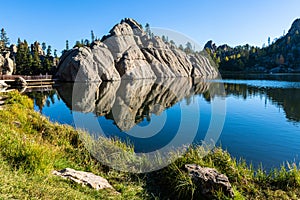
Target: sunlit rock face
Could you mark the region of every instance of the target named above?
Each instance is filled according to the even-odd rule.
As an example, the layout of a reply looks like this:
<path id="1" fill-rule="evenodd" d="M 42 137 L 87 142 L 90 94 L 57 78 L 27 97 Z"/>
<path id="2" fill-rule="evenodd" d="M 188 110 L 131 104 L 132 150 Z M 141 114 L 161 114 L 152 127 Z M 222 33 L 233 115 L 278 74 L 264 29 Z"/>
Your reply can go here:
<path id="1" fill-rule="evenodd" d="M 58 67 L 58 71 L 56 77 L 64 81 L 106 81 L 124 79 L 132 79 L 130 80 L 141 79 L 169 78 L 180 77 L 215 77 L 218 73 L 206 57 L 199 54 L 187 54 L 179 49 L 174 45 L 164 42 L 160 37 L 154 36 L 149 37 L 147 33 L 143 30 L 141 25 L 132 19 L 126 18 L 116 25 L 110 30 L 109 35 L 103 37 L 101 41 L 95 41 L 92 45 L 73 49 L 66 52 L 61 58 Z"/>
<path id="2" fill-rule="evenodd" d="M 0 75 L 12 75 L 13 71 L 14 71 L 15 65 L 14 61 L 10 58 L 10 52 L 6 52 L 3 57 L 0 53 Z"/>
<path id="3" fill-rule="evenodd" d="M 145 118 L 150 119 L 152 114 L 159 115 L 166 109 L 171 107 L 184 99 L 189 99 L 195 94 L 203 93 L 209 90 L 211 83 L 186 77 L 186 78 L 151 79 L 131 80 L 126 80 L 110 82 L 92 82 L 88 83 L 84 82 L 79 82 L 67 84 L 62 84 L 62 86 L 57 88 L 59 96 L 63 99 L 67 106 L 74 111 L 85 113 L 94 113 L 98 116 L 103 116 L 114 121 L 115 125 L 122 131 L 128 131 L 134 127 L 138 123 L 144 120 Z"/>
<path id="4" fill-rule="evenodd" d="M 56 72 L 56 77 L 61 80 L 66 81 L 74 82 L 74 81 L 78 82 L 101 81 L 105 81 L 120 80 L 120 76 L 115 67 L 113 58 L 111 53 L 103 43 L 99 42 L 94 42 L 91 47 L 85 47 L 75 48 L 64 53 L 60 60 L 57 73 Z"/>

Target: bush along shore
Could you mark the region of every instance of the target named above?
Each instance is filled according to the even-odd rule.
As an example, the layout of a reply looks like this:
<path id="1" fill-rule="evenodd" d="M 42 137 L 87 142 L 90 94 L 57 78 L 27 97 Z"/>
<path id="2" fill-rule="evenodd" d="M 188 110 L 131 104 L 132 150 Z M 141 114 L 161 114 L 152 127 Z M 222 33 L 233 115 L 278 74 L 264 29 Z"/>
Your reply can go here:
<path id="1" fill-rule="evenodd" d="M 5 99 L 5 103 L 1 106 L 0 115 L 0 199 L 277 199 L 300 199 L 300 172 L 294 164 L 279 169 L 275 169 L 267 173 L 261 169 L 255 170 L 242 160 L 237 160 L 231 157 L 227 151 L 217 148 L 202 157 L 205 150 L 203 147 L 197 146 L 190 147 L 186 153 L 171 164 L 164 168 L 153 172 L 136 174 L 118 171 L 104 165 L 94 159 L 81 140 L 82 135 L 86 135 L 85 139 L 89 137 L 88 134 L 68 126 L 50 122 L 47 118 L 33 110 L 33 102 L 27 97 L 15 92 L 9 93 L 0 93 L 1 99 Z M 89 172 L 107 179 L 113 188 L 101 189 L 97 190 L 90 187 L 78 184 L 71 180 L 62 178 L 53 174 L 53 170 L 60 170 L 66 168 L 71 168 L 81 171 Z M 128 159 L 134 159 L 133 148 L 115 140 L 104 138 L 98 138 L 102 143 L 115 145 L 132 154 Z M 215 175 L 215 182 L 219 182 L 219 187 L 210 182 L 201 180 L 202 176 L 198 169 L 204 169 L 205 173 Z"/>

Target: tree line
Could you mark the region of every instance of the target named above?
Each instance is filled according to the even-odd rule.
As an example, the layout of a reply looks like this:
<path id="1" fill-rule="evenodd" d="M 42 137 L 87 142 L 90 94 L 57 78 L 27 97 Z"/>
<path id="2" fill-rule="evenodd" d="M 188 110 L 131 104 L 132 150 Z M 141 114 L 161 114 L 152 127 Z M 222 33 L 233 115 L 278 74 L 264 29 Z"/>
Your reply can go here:
<path id="1" fill-rule="evenodd" d="M 29 75 L 49 74 L 53 74 L 55 70 L 55 66 L 58 61 L 57 50 L 55 49 L 52 55 L 52 48 L 50 44 L 48 47 L 44 41 L 41 46 L 37 41 L 32 44 L 27 44 L 29 43 L 25 40 L 22 41 L 19 37 L 16 45 L 14 44 L 10 45 L 9 36 L 8 38 L 6 31 L 2 27 L 0 37 L 0 55 L 5 55 L 9 54 L 9 58 L 15 63 L 14 70 L 14 74 Z"/>
<path id="2" fill-rule="evenodd" d="M 275 68 L 280 67 L 279 71 L 286 72 L 292 71 L 300 67 L 300 35 L 298 29 L 292 34 L 287 34 L 275 40 L 271 43 L 270 37 L 268 37 L 268 47 L 264 44 L 262 48 L 248 45 L 250 44 L 235 46 L 237 47 L 231 47 L 225 44 L 218 47 L 210 41 L 205 45 L 205 49 L 207 52 L 219 66 L 220 71 L 240 71 L 267 72 Z"/>

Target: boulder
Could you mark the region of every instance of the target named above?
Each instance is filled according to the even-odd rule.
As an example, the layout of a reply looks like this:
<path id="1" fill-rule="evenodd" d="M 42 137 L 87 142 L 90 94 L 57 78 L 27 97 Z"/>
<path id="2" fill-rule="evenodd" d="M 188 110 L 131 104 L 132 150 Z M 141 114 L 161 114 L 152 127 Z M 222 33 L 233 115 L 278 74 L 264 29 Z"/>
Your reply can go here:
<path id="1" fill-rule="evenodd" d="M 0 53 L 0 74 L 2 74 L 2 70 L 5 60 L 5 59 Z"/>
<path id="2" fill-rule="evenodd" d="M 4 56 L 0 55 L 0 74 L 7 75 L 12 75 L 15 67 L 15 63 L 14 62 L 10 57 L 10 52 L 5 52 Z"/>
<path id="3" fill-rule="evenodd" d="M 17 45 L 13 44 L 10 46 L 10 50 L 11 54 L 15 54 L 14 55 L 16 54 L 18 50 Z"/>
<path id="4" fill-rule="evenodd" d="M 38 41 L 35 41 L 34 44 L 31 45 L 31 51 L 34 52 L 32 51 L 37 51 L 38 53 L 38 55 L 43 56 L 45 56 L 45 53 L 40 44 Z"/>
<path id="5" fill-rule="evenodd" d="M 95 42 L 97 43 L 93 43 L 91 47 L 85 47 L 75 48 L 63 54 L 58 65 L 58 70 L 56 74 L 57 78 L 64 81 L 77 81 L 81 82 L 90 81 L 103 81 L 120 80 L 120 77 L 114 65 L 114 61 L 111 53 L 104 44 L 100 42 Z"/>
<path id="6" fill-rule="evenodd" d="M 77 171 L 73 169 L 69 168 L 65 168 L 65 169 L 58 171 L 53 171 L 52 174 L 58 176 L 68 179 L 69 179 L 84 186 L 89 186 L 92 188 L 97 190 L 109 188 L 107 189 L 113 189 L 113 188 L 105 178 L 101 177 L 89 172 Z"/>
<path id="7" fill-rule="evenodd" d="M 212 195 L 212 191 L 217 191 L 222 190 L 225 195 L 232 198 L 234 197 L 234 193 L 231 185 L 229 181 L 227 176 L 218 172 L 216 169 L 204 167 L 201 167 L 195 164 L 187 164 L 186 163 L 185 168 L 188 172 L 196 186 L 198 190 L 200 190 L 201 194 L 209 199 Z"/>

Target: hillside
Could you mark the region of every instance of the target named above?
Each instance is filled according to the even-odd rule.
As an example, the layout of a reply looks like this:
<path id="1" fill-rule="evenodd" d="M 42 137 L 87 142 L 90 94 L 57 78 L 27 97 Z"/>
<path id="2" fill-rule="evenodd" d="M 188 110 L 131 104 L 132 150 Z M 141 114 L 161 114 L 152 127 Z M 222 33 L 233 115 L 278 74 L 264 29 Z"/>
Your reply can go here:
<path id="1" fill-rule="evenodd" d="M 226 44 L 218 46 L 215 45 L 212 41 L 208 41 L 205 46 L 206 51 L 210 54 L 219 65 L 220 72 L 232 71 L 273 73 L 300 72 L 300 19 L 296 19 L 293 23 L 287 34 L 274 41 L 271 45 L 271 43 L 266 47 L 261 48 L 248 45 L 248 44 L 241 46 L 231 47 Z"/>

